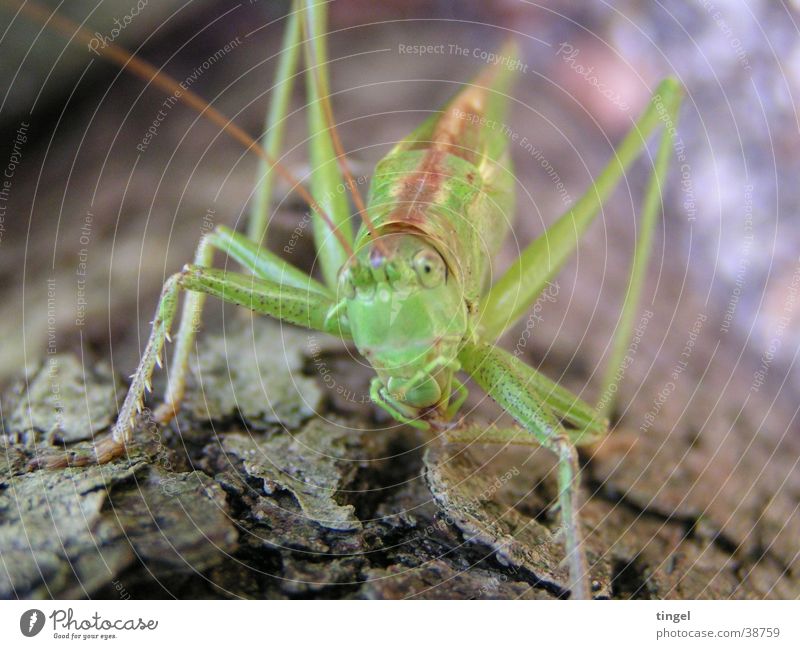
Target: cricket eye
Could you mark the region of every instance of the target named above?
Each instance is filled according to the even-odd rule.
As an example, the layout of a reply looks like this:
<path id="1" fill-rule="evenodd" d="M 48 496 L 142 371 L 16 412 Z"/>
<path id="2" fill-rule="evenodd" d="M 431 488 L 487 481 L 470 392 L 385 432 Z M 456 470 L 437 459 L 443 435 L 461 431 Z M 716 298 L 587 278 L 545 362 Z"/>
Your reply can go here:
<path id="1" fill-rule="evenodd" d="M 356 290 L 350 270 L 348 269 L 341 273 L 339 280 L 339 294 L 348 299 L 353 299 L 356 295 Z"/>
<path id="2" fill-rule="evenodd" d="M 422 285 L 427 288 L 432 288 L 437 286 L 442 283 L 445 277 L 445 267 L 444 262 L 440 256 L 435 252 L 430 250 L 422 250 L 416 254 L 413 261 L 416 272 Z"/>

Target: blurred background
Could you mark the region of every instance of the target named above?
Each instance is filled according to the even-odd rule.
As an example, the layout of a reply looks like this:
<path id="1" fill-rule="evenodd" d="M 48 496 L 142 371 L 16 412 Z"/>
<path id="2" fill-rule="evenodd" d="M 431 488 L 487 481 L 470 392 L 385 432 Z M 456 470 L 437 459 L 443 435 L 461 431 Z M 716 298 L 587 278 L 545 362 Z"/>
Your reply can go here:
<path id="1" fill-rule="evenodd" d="M 507 123 L 529 146 L 510 145 L 518 176 L 517 226 L 502 255 L 505 264 L 584 192 L 642 110 L 661 77 L 675 75 L 686 89 L 664 206 L 641 308 L 639 340 L 621 382 L 615 421 L 621 434 L 592 460 L 596 476 L 645 509 L 708 519 L 726 544 L 770 565 L 775 578 L 799 569 L 800 438 L 797 354 L 800 347 L 800 141 L 800 3 L 763 1 L 592 2 L 334 0 L 330 3 L 329 46 L 334 108 L 344 144 L 358 173 L 366 173 L 399 139 L 473 76 L 510 34 L 521 44 L 521 71 Z M 257 159 L 182 104 L 164 108 L 165 96 L 80 46 L 0 6 L 0 168 L 0 384 L 38 368 L 49 347 L 112 361 L 114 371 L 128 376 L 138 359 L 162 282 L 185 263 L 210 222 L 243 228 L 256 177 Z M 105 41 L 123 46 L 190 87 L 255 136 L 261 134 L 288 2 L 247 3 L 108 0 L 58 9 Z M 595 398 L 625 289 L 637 228 L 637 216 L 654 146 L 623 181 L 536 315 L 523 357 L 588 398 Z M 283 191 L 274 215 L 269 245 L 277 251 L 289 245 L 304 208 Z M 305 169 L 303 93 L 298 87 L 287 129 L 287 162 L 301 174 Z M 295 236 L 297 257 L 308 268 L 314 260 L 309 236 Z M 526 327 L 525 319 L 504 341 L 511 350 Z M 420 56 L 408 50 L 417 45 L 443 46 Z"/>

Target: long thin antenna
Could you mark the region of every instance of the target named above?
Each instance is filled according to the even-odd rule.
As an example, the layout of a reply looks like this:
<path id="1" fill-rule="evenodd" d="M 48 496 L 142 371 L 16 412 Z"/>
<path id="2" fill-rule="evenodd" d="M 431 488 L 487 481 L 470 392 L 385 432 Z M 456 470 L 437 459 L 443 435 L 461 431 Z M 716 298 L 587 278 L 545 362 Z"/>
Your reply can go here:
<path id="1" fill-rule="evenodd" d="M 330 217 L 301 183 L 287 168 L 269 155 L 259 143 L 222 113 L 192 91 L 183 88 L 177 81 L 127 50 L 109 42 L 104 48 L 97 51 L 100 55 L 147 82 L 172 94 L 179 100 L 216 125 L 233 138 L 271 165 L 278 173 L 307 204 L 320 215 L 349 255 L 353 254 L 352 246 L 335 226 Z M 4 4 L 17 7 L 20 12 L 46 27 L 51 27 L 71 39 L 76 39 L 87 47 L 95 37 L 89 31 L 58 13 L 54 13 L 34 2 L 21 2 L 17 0 L 3 0 Z"/>

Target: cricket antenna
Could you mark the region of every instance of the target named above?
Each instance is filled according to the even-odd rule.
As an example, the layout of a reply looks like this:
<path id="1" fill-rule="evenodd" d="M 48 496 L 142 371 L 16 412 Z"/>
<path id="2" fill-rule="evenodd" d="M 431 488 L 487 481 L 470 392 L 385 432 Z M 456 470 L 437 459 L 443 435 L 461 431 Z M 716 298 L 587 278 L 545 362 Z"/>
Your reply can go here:
<path id="1" fill-rule="evenodd" d="M 286 167 L 270 156 L 258 142 L 221 112 L 191 90 L 185 89 L 173 78 L 141 59 L 131 52 L 112 43 L 108 43 L 104 48 L 95 51 L 124 70 L 157 87 L 172 94 L 179 100 L 219 127 L 226 133 L 273 167 L 276 171 L 305 202 L 323 219 L 349 256 L 353 256 L 353 249 L 345 237 L 335 226 L 331 218 L 296 177 Z M 95 37 L 91 32 L 63 16 L 31 1 L 23 2 L 19 0 L 2 0 L 3 4 L 16 8 L 20 13 L 45 26 L 61 33 L 71 41 L 75 39 L 88 47 Z"/>

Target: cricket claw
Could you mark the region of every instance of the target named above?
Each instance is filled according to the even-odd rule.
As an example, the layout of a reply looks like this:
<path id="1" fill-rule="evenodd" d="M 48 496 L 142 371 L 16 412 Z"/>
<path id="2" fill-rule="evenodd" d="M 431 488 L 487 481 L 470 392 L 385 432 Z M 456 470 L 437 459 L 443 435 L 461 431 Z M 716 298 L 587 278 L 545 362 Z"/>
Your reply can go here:
<path id="1" fill-rule="evenodd" d="M 26 467 L 26 472 L 31 472 L 43 469 L 52 469 L 65 468 L 70 465 L 70 454 L 63 452 L 44 455 L 38 455 L 29 461 Z"/>
<path id="2" fill-rule="evenodd" d="M 125 449 L 125 444 L 113 438 L 113 434 L 102 439 L 96 443 L 93 451 L 78 452 L 74 450 L 66 451 L 54 451 L 38 455 L 30 460 L 26 467 L 26 471 L 48 470 L 104 464 L 121 456 Z"/>

